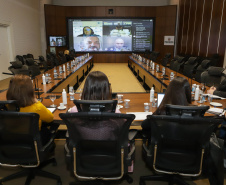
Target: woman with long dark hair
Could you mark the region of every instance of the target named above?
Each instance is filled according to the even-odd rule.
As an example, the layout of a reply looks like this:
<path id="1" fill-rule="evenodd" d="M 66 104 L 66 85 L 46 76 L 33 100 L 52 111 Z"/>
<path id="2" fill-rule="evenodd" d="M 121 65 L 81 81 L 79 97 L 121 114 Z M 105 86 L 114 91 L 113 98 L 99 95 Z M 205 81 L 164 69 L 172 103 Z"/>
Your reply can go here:
<path id="1" fill-rule="evenodd" d="M 111 100 L 112 98 L 112 93 L 111 86 L 107 77 L 103 72 L 99 71 L 92 71 L 94 72 L 90 72 L 90 73 L 87 77 L 84 86 L 81 98 L 83 100 Z M 77 108 L 76 106 L 72 107 L 72 108 L 70 112 L 78 112 Z M 121 112 L 117 109 L 116 108 L 116 113 L 120 113 Z"/>
<path id="2" fill-rule="evenodd" d="M 157 109 L 153 114 L 154 115 L 165 115 L 166 113 L 165 105 L 167 104 L 178 105 L 189 106 L 187 105 L 191 104 L 191 90 L 190 85 L 187 79 L 183 77 L 178 76 L 172 80 L 166 90 L 165 95 L 161 103 Z M 141 125 L 144 132 L 145 133 L 149 133 L 151 127 L 149 122 L 145 120 L 144 120 Z"/>

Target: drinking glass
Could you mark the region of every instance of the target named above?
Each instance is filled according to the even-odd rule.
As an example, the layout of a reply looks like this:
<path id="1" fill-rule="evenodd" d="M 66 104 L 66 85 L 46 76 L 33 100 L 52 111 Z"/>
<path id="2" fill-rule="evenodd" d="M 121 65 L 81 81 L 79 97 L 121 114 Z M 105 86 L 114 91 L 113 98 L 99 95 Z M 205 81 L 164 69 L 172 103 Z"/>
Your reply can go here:
<path id="1" fill-rule="evenodd" d="M 70 100 L 72 100 L 73 102 L 74 98 L 74 91 L 73 86 L 70 86 L 69 89 Z"/>
<path id="2" fill-rule="evenodd" d="M 54 105 L 54 102 L 56 98 L 56 95 L 55 94 L 51 94 L 49 95 L 50 99 L 53 103 L 53 104 L 49 106 L 51 107 L 56 107 L 56 105 Z"/>

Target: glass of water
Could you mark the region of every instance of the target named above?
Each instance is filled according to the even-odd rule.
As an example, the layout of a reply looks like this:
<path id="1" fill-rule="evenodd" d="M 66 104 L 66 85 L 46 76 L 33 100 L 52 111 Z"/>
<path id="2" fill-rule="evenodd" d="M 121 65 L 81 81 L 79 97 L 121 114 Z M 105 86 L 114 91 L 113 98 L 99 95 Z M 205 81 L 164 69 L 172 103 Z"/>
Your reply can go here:
<path id="1" fill-rule="evenodd" d="M 53 103 L 53 104 L 49 106 L 51 107 L 56 107 L 56 105 L 54 105 L 54 100 L 55 102 L 56 96 L 55 94 L 50 94 L 49 97 L 50 99 Z"/>

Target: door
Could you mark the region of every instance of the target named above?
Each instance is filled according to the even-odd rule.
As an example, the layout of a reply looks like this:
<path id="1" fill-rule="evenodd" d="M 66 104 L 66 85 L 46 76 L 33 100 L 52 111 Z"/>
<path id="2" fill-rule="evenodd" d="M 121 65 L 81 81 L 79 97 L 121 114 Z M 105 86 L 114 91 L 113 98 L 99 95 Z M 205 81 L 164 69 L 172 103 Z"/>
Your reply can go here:
<path id="1" fill-rule="evenodd" d="M 6 26 L 1 26 L 0 24 L 0 80 L 2 80 L 11 76 L 2 74 L 2 72 L 6 72 L 9 73 L 8 67 L 10 66 L 10 50 L 11 48 L 9 46 L 9 39 L 8 30 Z"/>

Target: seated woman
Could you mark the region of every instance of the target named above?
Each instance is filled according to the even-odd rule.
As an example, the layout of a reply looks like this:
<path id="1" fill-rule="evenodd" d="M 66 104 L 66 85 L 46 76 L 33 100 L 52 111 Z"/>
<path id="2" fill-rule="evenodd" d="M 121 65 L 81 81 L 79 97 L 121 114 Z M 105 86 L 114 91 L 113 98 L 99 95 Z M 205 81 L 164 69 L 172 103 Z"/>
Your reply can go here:
<path id="1" fill-rule="evenodd" d="M 109 81 L 107 77 L 103 72 L 99 71 L 92 71 L 87 77 L 83 90 L 81 98 L 83 100 L 111 100 L 112 98 L 112 94 L 111 87 Z M 77 107 L 75 106 L 73 106 L 70 112 L 78 112 Z M 120 113 L 121 112 L 117 109 L 116 108 L 116 113 Z"/>
<path id="2" fill-rule="evenodd" d="M 167 104 L 178 105 L 189 106 L 187 105 L 191 104 L 191 90 L 190 85 L 187 79 L 182 77 L 180 77 L 178 76 L 172 80 L 166 90 L 165 95 L 161 103 L 157 109 L 153 114 L 154 115 L 165 115 L 166 113 L 165 105 Z M 151 127 L 149 122 L 146 120 L 145 119 L 142 123 L 142 130 L 145 135 L 148 135 L 150 132 Z"/>
<path id="3" fill-rule="evenodd" d="M 31 112 L 39 114 L 39 128 L 42 140 L 42 143 L 44 144 L 49 141 L 50 136 L 50 132 L 47 128 L 47 127 L 42 128 L 42 121 L 45 122 L 49 123 L 53 121 L 53 114 L 39 101 L 35 98 L 35 94 L 32 82 L 29 76 L 19 74 L 14 76 L 15 77 L 10 80 L 8 91 L 6 96 L 7 100 L 15 100 L 17 101 L 19 106 L 20 106 L 20 112 Z"/>

